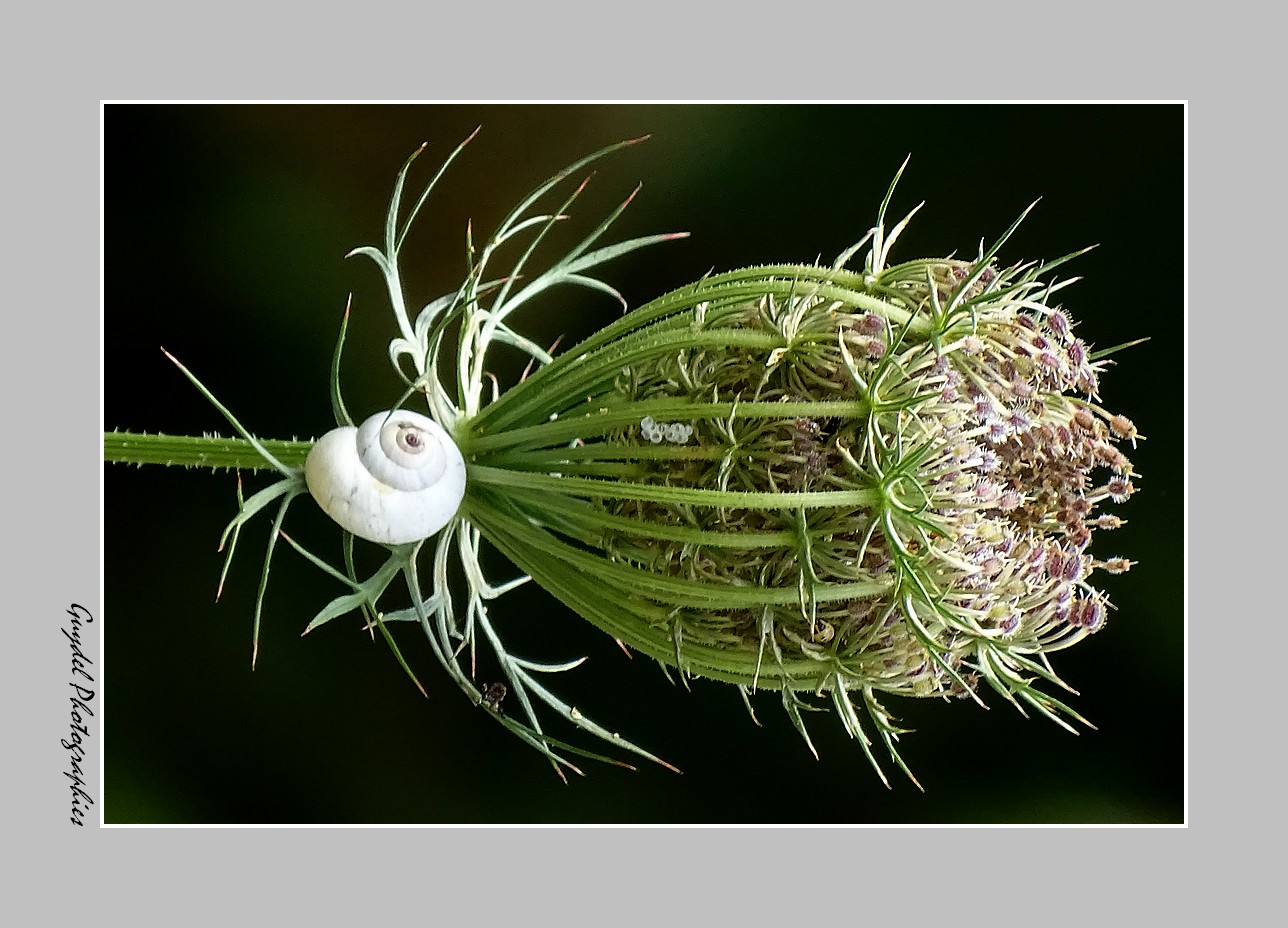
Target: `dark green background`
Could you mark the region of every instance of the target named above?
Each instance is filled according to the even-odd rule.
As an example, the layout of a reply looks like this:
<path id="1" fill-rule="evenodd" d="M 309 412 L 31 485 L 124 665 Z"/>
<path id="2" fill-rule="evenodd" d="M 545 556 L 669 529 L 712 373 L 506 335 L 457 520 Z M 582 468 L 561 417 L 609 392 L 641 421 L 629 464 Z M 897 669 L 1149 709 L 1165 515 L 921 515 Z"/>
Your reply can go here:
<path id="1" fill-rule="evenodd" d="M 1131 574 L 1102 580 L 1117 607 L 1103 633 L 1053 658 L 1058 672 L 1081 693 L 1072 704 L 1099 727 L 1075 737 L 1040 719 L 1026 719 L 994 697 L 990 712 L 964 702 L 891 701 L 909 728 L 903 751 L 927 792 L 892 772 L 888 791 L 831 714 L 809 718 L 820 761 L 807 751 L 770 693 L 757 700 L 758 729 L 732 688 L 696 680 L 686 692 L 640 656 L 633 659 L 533 586 L 503 598 L 491 613 L 518 653 L 538 659 L 592 658 L 553 686 L 586 713 L 676 763 L 683 776 L 647 765 L 634 772 L 594 764 L 565 787 L 539 757 L 471 706 L 438 668 L 417 630 L 402 628 L 401 643 L 430 696 L 422 699 L 385 648 L 344 618 L 300 639 L 306 621 L 341 589 L 284 547 L 267 596 L 258 668 L 250 671 L 251 616 L 268 521 L 250 527 L 219 605 L 217 537 L 237 506 L 232 474 L 105 466 L 104 808 L 106 822 L 257 823 L 1178 823 L 1184 820 L 1184 109 L 1179 105 L 106 106 L 104 132 L 104 427 L 179 433 L 227 430 L 217 413 L 160 354 L 162 345 L 186 364 L 253 430 L 266 437 L 316 436 L 332 425 L 326 385 L 330 354 L 347 294 L 354 294 L 345 396 L 355 416 L 386 408 L 400 393 L 384 352 L 394 326 L 375 266 L 343 255 L 357 245 L 378 243 L 395 172 L 417 144 L 431 142 L 415 176 L 426 180 L 446 153 L 481 123 L 484 129 L 444 179 L 410 240 L 403 271 L 411 305 L 455 288 L 463 272 L 466 220 L 481 240 L 528 190 L 562 166 L 607 143 L 652 132 L 651 140 L 600 163 L 563 242 L 573 243 L 642 179 L 646 187 L 615 228 L 617 238 L 680 229 L 693 235 L 617 261 L 605 274 L 636 306 L 714 268 L 831 258 L 866 232 L 894 169 L 913 154 L 892 208 L 898 216 L 925 199 L 893 259 L 975 251 L 1039 196 L 1043 200 L 999 256 L 1003 261 L 1052 257 L 1098 242 L 1099 248 L 1062 270 L 1086 278 L 1061 294 L 1084 339 L 1099 347 L 1148 336 L 1101 379 L 1105 404 L 1134 418 L 1146 439 L 1133 454 L 1141 492 L 1119 511 L 1129 525 L 1098 537 L 1096 552 L 1140 561 Z M 581 337 L 618 311 L 608 299 L 574 293 L 532 307 L 521 327 L 540 341 Z M 287 528 L 313 550 L 334 558 L 338 532 L 302 501 Z"/>

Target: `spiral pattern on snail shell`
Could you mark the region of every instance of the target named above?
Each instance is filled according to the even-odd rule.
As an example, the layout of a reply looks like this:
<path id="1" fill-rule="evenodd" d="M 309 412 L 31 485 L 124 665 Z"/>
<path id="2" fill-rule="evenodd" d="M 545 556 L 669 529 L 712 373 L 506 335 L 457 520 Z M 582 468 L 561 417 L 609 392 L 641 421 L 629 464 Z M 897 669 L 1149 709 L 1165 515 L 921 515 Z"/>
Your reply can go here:
<path id="1" fill-rule="evenodd" d="M 465 463 L 453 440 L 436 422 L 421 414 L 400 410 L 375 413 L 358 427 L 346 426 L 331 430 L 315 443 L 305 462 L 305 479 L 311 495 L 336 523 L 359 537 L 383 544 L 402 544 L 428 537 L 444 527 L 454 516 L 464 496 L 466 478 Z"/>

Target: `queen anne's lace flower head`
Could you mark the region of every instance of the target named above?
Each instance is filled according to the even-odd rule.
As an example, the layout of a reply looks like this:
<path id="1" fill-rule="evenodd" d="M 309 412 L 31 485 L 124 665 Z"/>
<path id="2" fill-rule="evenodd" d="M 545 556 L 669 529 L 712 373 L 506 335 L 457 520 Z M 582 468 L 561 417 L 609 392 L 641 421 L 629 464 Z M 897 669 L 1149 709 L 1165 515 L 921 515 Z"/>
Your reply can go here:
<path id="1" fill-rule="evenodd" d="M 769 266 L 713 276 L 647 304 L 556 359 L 471 417 L 460 439 L 474 465 L 469 520 L 538 582 L 613 637 L 684 674 L 724 680 L 751 692 L 775 689 L 803 734 L 800 710 L 821 696 L 866 746 L 856 707 L 862 707 L 893 754 L 897 729 L 880 695 L 979 697 L 984 688 L 1055 719 L 1073 712 L 1035 684 L 1059 684 L 1046 656 L 1104 628 L 1110 605 L 1092 584 L 1096 570 L 1125 570 L 1129 561 L 1091 557 L 1092 534 L 1117 524 L 1099 510 L 1130 495 L 1132 467 L 1115 442 L 1136 437 L 1131 421 L 1098 405 L 1101 367 L 1051 296 L 1065 285 L 1041 280 L 1057 264 L 1000 266 L 994 248 L 972 260 L 925 259 L 887 266 L 890 242 L 879 222 L 865 266 Z"/>

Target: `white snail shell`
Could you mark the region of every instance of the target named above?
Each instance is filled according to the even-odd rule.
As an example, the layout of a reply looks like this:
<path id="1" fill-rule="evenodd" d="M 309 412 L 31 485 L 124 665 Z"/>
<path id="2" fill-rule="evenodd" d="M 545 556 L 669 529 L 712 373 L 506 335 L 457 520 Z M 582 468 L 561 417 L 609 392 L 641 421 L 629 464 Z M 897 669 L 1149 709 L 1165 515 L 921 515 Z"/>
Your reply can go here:
<path id="1" fill-rule="evenodd" d="M 344 426 L 323 434 L 310 451 L 305 462 L 305 478 L 310 493 L 324 511 L 341 526 L 361 538 L 384 544 L 402 544 L 429 537 L 450 522 L 464 497 L 466 481 L 465 461 L 453 440 L 442 427 L 424 415 L 402 410 L 374 414 L 358 427 Z"/>

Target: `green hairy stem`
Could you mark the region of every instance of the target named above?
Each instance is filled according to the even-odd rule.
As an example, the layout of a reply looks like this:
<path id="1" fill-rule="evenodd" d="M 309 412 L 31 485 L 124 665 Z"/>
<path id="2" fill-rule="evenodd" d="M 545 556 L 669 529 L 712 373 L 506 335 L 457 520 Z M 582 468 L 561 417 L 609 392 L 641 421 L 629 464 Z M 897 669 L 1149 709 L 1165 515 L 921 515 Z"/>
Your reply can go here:
<path id="1" fill-rule="evenodd" d="M 273 465 L 264 459 L 251 442 L 244 439 L 213 436 L 177 436 L 116 431 L 103 433 L 104 462 L 141 465 L 147 464 L 218 470 L 273 470 Z M 262 444 L 280 461 L 290 467 L 302 467 L 313 442 L 298 440 L 263 440 Z"/>

